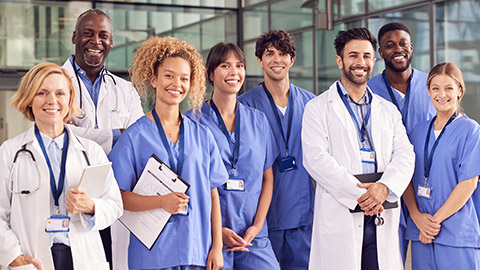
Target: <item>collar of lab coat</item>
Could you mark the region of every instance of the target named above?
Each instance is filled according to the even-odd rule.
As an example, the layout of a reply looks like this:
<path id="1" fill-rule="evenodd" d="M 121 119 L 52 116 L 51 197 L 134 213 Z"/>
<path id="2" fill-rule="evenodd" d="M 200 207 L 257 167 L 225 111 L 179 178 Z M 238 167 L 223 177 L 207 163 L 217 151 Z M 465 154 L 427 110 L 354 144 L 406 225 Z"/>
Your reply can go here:
<path id="1" fill-rule="evenodd" d="M 357 149 L 359 152 L 357 133 L 358 133 L 356 124 L 355 124 L 337 91 L 336 83 L 340 81 L 335 81 L 327 91 L 328 94 L 327 99 L 329 104 L 330 104 L 337 115 L 348 134 L 352 149 Z M 382 110 L 380 102 L 380 97 L 372 92 L 370 88 L 367 85 L 367 90 L 372 94 L 371 107 L 371 138 L 374 143 L 375 150 L 378 164 L 378 172 L 383 171 L 384 165 L 382 158 L 382 145 L 379 143 L 375 144 L 378 140 L 377 139 L 382 128 L 380 127 Z M 358 154 L 358 158 L 360 161 L 360 154 Z M 361 166 L 361 161 L 359 163 Z"/>
<path id="2" fill-rule="evenodd" d="M 22 142 L 21 145 L 27 144 L 28 145 L 32 145 L 39 153 L 43 153 L 38 142 L 35 135 L 34 126 L 33 126 L 26 132 Z M 69 136 L 69 147 L 73 147 L 75 149 L 82 151 L 86 151 L 85 147 L 81 144 L 77 137 L 73 134 L 68 125 L 65 125 L 67 131 Z M 73 151 L 69 151 L 69 155 L 71 152 Z"/>

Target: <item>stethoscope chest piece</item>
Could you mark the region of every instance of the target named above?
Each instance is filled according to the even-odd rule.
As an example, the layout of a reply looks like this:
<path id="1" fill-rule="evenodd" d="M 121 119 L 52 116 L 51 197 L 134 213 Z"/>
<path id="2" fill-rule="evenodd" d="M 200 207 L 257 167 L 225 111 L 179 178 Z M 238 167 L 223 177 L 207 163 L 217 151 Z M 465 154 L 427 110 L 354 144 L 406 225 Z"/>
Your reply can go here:
<path id="1" fill-rule="evenodd" d="M 383 217 L 382 217 L 379 215 L 377 215 L 374 220 L 374 224 L 377 226 L 381 226 L 384 225 L 384 221 Z"/>
<path id="2" fill-rule="evenodd" d="M 80 109 L 79 114 L 76 116 L 80 119 L 81 119 L 85 118 L 86 114 L 87 113 L 83 110 L 85 109 Z"/>

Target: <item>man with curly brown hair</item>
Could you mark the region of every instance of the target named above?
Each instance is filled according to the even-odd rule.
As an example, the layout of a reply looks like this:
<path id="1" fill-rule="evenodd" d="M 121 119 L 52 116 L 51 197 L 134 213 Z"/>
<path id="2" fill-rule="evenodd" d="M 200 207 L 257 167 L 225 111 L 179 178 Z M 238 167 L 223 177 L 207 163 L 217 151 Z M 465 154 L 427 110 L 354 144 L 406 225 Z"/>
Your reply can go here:
<path id="1" fill-rule="evenodd" d="M 291 83 L 289 79 L 289 70 L 294 65 L 296 49 L 293 37 L 288 32 L 281 30 L 272 30 L 262 35 L 257 41 L 255 54 L 259 65 L 264 71 L 264 81 L 257 86 L 238 98 L 240 102 L 264 112 L 271 126 L 280 153 L 273 165 L 274 179 L 273 197 L 267 217 L 270 238 L 274 251 L 282 269 L 307 269 L 308 265 L 313 218 L 313 205 L 314 191 L 312 182 L 309 175 L 303 166 L 301 143 L 301 126 L 305 104 L 314 97 L 312 93 Z"/>

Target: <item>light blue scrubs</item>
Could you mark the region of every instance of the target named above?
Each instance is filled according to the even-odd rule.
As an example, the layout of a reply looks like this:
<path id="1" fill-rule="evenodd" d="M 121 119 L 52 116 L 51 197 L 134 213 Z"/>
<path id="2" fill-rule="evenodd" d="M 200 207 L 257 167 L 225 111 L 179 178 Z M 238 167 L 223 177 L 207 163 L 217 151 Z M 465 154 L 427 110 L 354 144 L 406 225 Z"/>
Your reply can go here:
<path id="1" fill-rule="evenodd" d="M 273 197 L 267 217 L 270 240 L 278 260 L 282 269 L 297 269 L 297 265 L 302 269 L 307 269 L 309 258 L 304 254 L 310 254 L 311 233 L 313 220 L 313 211 L 314 189 L 312 180 L 303 166 L 303 159 L 301 143 L 301 133 L 303 114 L 306 103 L 316 96 L 310 92 L 290 83 L 288 106 L 284 116 L 277 107 L 274 112 L 267 96 L 261 84 L 240 96 L 238 100 L 242 103 L 259 110 L 265 114 L 271 127 L 281 154 L 273 164 L 274 182 Z M 287 134 L 289 110 L 293 110 L 291 132 L 287 142 L 290 156 L 295 156 L 297 169 L 281 173 L 278 160 L 283 155 L 286 148 L 282 133 Z M 278 126 L 274 113 L 280 114 L 282 128 Z"/>
<path id="2" fill-rule="evenodd" d="M 394 90 L 389 83 L 385 81 L 382 75 L 385 71 L 377 75 L 368 81 L 367 85 L 371 88 L 372 92 L 397 105 L 399 110 L 402 115 L 407 134 L 409 134 L 417 123 L 432 119 L 436 112 L 435 108 L 432 103 L 427 90 L 427 82 L 428 74 L 412 68 L 412 77 L 410 82 L 409 97 L 409 101 L 407 105 L 405 101 L 406 97 L 402 97 L 398 91 Z M 408 210 L 402 198 L 401 212 L 399 228 L 399 236 L 400 248 L 403 261 L 405 262 L 408 245 L 408 240 L 405 239 L 406 224 L 409 216 Z M 393 102 L 387 85 L 389 85 L 396 102 Z"/>
<path id="3" fill-rule="evenodd" d="M 410 136 L 416 155 L 415 172 L 412 180 L 418 207 L 420 212 L 434 215 L 445 202 L 458 183 L 480 175 L 480 126 L 473 120 L 464 115 L 451 122 L 445 129 L 444 133 L 440 139 L 433 157 L 428 184 L 432 189 L 430 199 L 417 196 L 418 185 L 424 185 L 424 149 L 427 133 L 430 138 L 428 151 L 430 153 L 435 141 L 433 130 L 429 130 L 430 121 L 418 124 L 413 130 Z M 435 238 L 432 244 L 423 245 L 418 241 L 419 231 L 411 218 L 408 219 L 406 237 L 412 241 L 412 255 L 413 269 L 480 269 L 480 224 L 478 218 L 479 213 L 476 208 L 474 200 L 471 196 L 464 206 L 454 214 L 442 222 L 440 232 Z M 454 264 L 454 268 L 450 267 Z"/>
<path id="4" fill-rule="evenodd" d="M 210 129 L 219 148 L 225 166 L 231 177 L 244 180 L 244 191 L 227 190 L 226 185 L 218 188 L 222 215 L 222 226 L 231 229 L 240 236 L 244 235 L 246 231 L 253 223 L 257 209 L 263 181 L 263 172 L 270 168 L 278 155 L 278 149 L 269 124 L 264 114 L 257 110 L 238 103 L 236 120 L 240 119 L 240 137 L 239 154 L 234 176 L 232 169 L 232 152 L 228 141 L 219 124 L 219 119 L 210 105 L 205 102 L 202 107 L 199 122 Z M 248 247 L 250 252 L 239 251 L 235 252 L 224 250 L 224 269 L 279 269 L 277 261 L 268 238 L 267 223 L 266 221 L 253 242 L 254 246 Z M 235 133 L 239 131 L 235 129 L 229 135 L 233 143 L 235 143 Z M 185 114 L 195 120 L 199 118 L 193 114 L 191 110 Z"/>
<path id="5" fill-rule="evenodd" d="M 207 128 L 192 121 L 188 117 L 184 117 L 185 144 L 185 156 L 182 170 L 180 176 L 191 185 L 187 194 L 190 198 L 188 205 L 188 215 L 173 215 L 150 251 L 131 233 L 128 258 L 129 269 L 160 269 L 181 266 L 191 265 L 205 267 L 212 241 L 211 236 L 211 190 L 224 184 L 228 177 L 215 141 L 211 133 Z M 156 125 L 152 120 L 144 116 L 126 130 L 110 153 L 109 158 L 112 162 L 113 170 L 121 190 L 132 191 L 149 158 L 154 154 L 170 167 L 168 156 Z M 168 139 L 175 161 L 178 162 L 178 148 Z"/>

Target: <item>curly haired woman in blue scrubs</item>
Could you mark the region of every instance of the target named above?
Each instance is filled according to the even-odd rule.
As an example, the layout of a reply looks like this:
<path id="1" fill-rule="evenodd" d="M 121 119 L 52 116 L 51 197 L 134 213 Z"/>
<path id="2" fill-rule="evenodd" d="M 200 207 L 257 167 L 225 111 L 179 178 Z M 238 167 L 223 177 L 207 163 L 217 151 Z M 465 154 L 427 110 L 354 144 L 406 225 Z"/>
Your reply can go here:
<path id="1" fill-rule="evenodd" d="M 267 225 L 265 220 L 271 202 L 273 187 L 273 173 L 271 167 L 278 153 L 276 142 L 266 116 L 258 110 L 244 105 L 237 101 L 236 96 L 244 82 L 245 74 L 245 56 L 239 47 L 231 43 L 219 43 L 211 49 L 207 58 L 207 78 L 214 88 L 211 100 L 204 102 L 198 118 L 190 112 L 186 114 L 210 129 L 220 150 L 226 168 L 229 173 L 229 180 L 219 190 L 223 226 L 222 231 L 224 246 L 223 252 L 224 262 L 224 269 L 235 269 L 239 270 L 254 269 L 280 269 L 269 239 Z"/>
<path id="2" fill-rule="evenodd" d="M 164 269 L 173 270 L 220 269 L 223 264 L 222 253 L 221 216 L 217 188 L 229 179 L 213 136 L 207 128 L 180 114 L 179 105 L 187 95 L 194 109 L 198 109 L 203 99 L 205 91 L 205 75 L 202 57 L 194 47 L 183 41 L 170 37 L 151 37 L 138 48 L 131 66 L 132 81 L 136 88 L 143 96 L 147 95 L 155 101 L 155 108 L 128 128 L 123 134 L 109 155 L 121 190 L 125 210 L 134 211 L 147 211 L 153 209 L 162 208 L 173 215 L 150 251 L 135 236 L 131 235 L 128 256 L 129 269 Z M 131 192 L 152 153 L 158 157 L 191 185 L 186 195 L 175 192 L 162 196 L 144 196 Z M 189 212 L 185 215 L 176 215 L 186 205 Z"/>
<path id="3" fill-rule="evenodd" d="M 412 131 L 410 138 L 416 154 L 415 172 L 412 180 L 404 195 L 406 203 L 411 214 L 407 224 L 407 238 L 412 241 L 412 269 L 480 269 L 480 228 L 475 199 L 472 195 L 476 191 L 480 169 L 480 125 L 463 113 L 459 112 L 459 104 L 465 93 L 465 85 L 461 71 L 455 64 L 448 62 L 437 65 L 430 71 L 427 82 L 429 96 L 436 109 L 437 115 L 432 120 L 418 124 Z"/>

